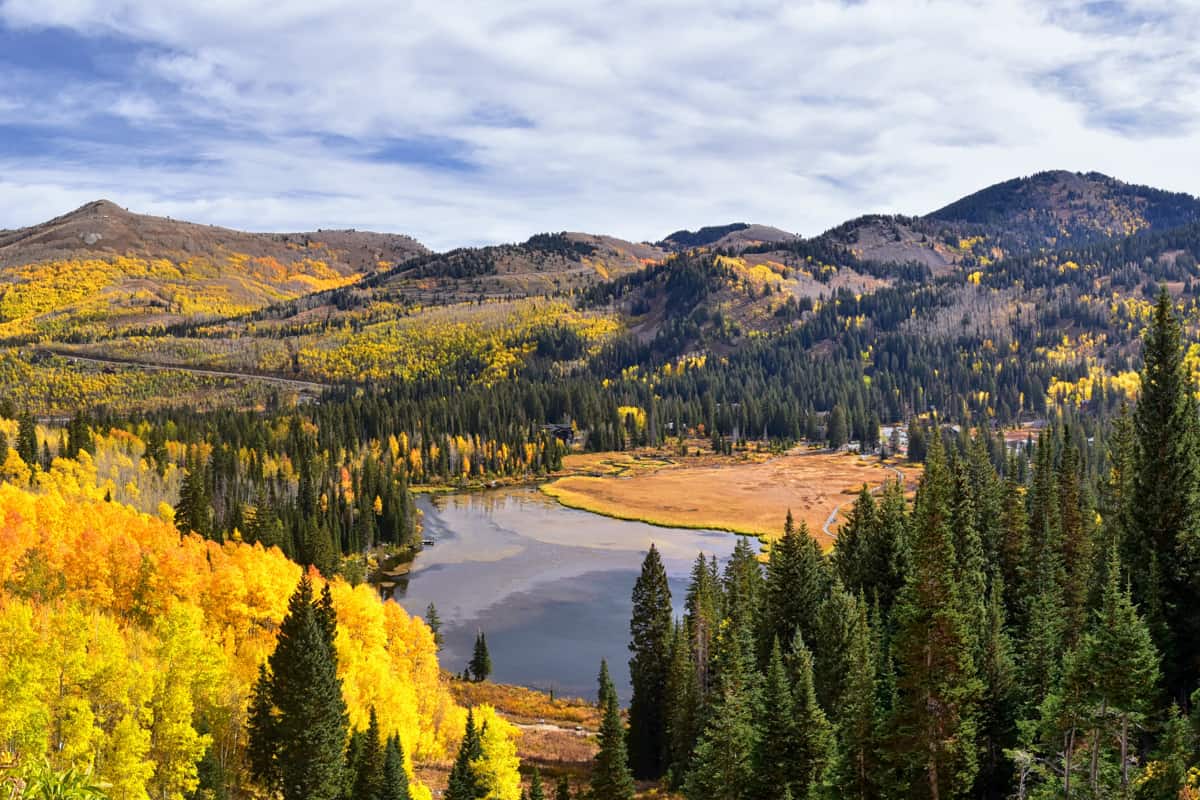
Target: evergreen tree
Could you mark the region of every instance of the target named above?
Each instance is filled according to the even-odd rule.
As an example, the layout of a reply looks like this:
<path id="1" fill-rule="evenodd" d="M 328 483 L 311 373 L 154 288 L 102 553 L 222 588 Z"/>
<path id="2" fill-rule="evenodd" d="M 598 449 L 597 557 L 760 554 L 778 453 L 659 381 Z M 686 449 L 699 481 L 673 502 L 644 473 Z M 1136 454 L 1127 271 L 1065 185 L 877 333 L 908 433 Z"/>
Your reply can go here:
<path id="1" fill-rule="evenodd" d="M 477 635 L 473 650 L 473 654 L 468 667 L 470 675 L 475 682 L 485 681 L 490 675 L 492 670 L 492 665 L 484 634 L 481 630 Z"/>
<path id="2" fill-rule="evenodd" d="M 540 773 L 535 765 L 532 771 L 530 787 L 528 795 L 529 800 L 546 800 L 545 793 Z"/>
<path id="3" fill-rule="evenodd" d="M 38 453 L 36 423 L 32 415 L 27 412 L 18 417 L 18 431 L 16 448 L 19 456 L 30 467 L 36 466 Z"/>
<path id="4" fill-rule="evenodd" d="M 625 727 L 621 717 L 615 688 L 609 678 L 606 663 L 602 662 L 599 694 L 603 713 L 599 736 L 599 750 L 594 758 L 591 782 L 591 795 L 594 800 L 633 800 L 635 786 L 628 764 Z"/>
<path id="5" fill-rule="evenodd" d="M 479 777 L 473 764 L 483 756 L 482 744 L 479 732 L 475 725 L 472 709 L 468 709 L 468 715 L 463 738 L 448 780 L 448 787 L 445 794 L 446 800 L 479 800 L 484 794 Z"/>
<path id="6" fill-rule="evenodd" d="M 383 775 L 380 800 L 409 800 L 410 796 L 408 776 L 404 766 L 404 755 L 402 746 L 398 735 L 394 735 L 388 738 L 384 759 Z"/>
<path id="7" fill-rule="evenodd" d="M 796 725 L 798 731 L 797 748 L 794 756 L 796 769 L 795 796 L 810 798 L 818 796 L 825 783 L 827 771 L 833 762 L 836 744 L 832 727 L 818 701 L 814 681 L 813 656 L 801 639 L 797 638 L 792 651 L 795 679 L 793 690 Z"/>
<path id="8" fill-rule="evenodd" d="M 802 522 L 799 528 L 785 529 L 784 535 L 772 544 L 767 567 L 759 642 L 766 647 L 776 639 L 782 642 L 792 642 L 798 631 L 807 643 L 817 640 L 816 626 L 820 607 L 828 593 L 830 584 L 829 568 L 820 547 Z"/>
<path id="9" fill-rule="evenodd" d="M 758 746 L 754 761 L 754 774 L 758 787 L 756 796 L 765 800 L 777 797 L 780 792 L 792 789 L 801 777 L 797 756 L 801 751 L 800 738 L 790 683 L 784 664 L 780 646 L 777 640 L 773 645 L 763 688 L 762 705 L 758 720 Z"/>
<path id="10" fill-rule="evenodd" d="M 1190 682 L 1198 667 L 1197 656 L 1200 651 L 1200 623 L 1192 611 L 1197 594 L 1195 557 L 1200 530 L 1200 498 L 1198 494 L 1197 415 L 1193 384 L 1184 364 L 1181 325 L 1165 287 L 1159 294 L 1152 323 L 1144 338 L 1141 392 L 1134 416 L 1139 461 L 1133 484 L 1132 527 L 1125 545 L 1125 562 L 1130 568 L 1135 600 L 1146 609 L 1158 649 L 1164 653 L 1168 685 L 1174 695 L 1181 696 L 1192 689 Z"/>
<path id="11" fill-rule="evenodd" d="M 368 726 L 362 738 L 362 747 L 357 759 L 353 796 L 357 800 L 379 800 L 383 794 L 384 782 L 385 743 L 381 740 L 377 717 L 374 707 L 371 707 Z"/>
<path id="12" fill-rule="evenodd" d="M 877 653 L 868 621 L 866 604 L 859 595 L 848 650 L 848 668 L 843 702 L 838 714 L 836 758 L 831 770 L 830 783 L 835 797 L 851 800 L 872 800 L 883 795 L 880 779 L 883 770 L 879 756 L 880 738 L 876 670 Z"/>
<path id="13" fill-rule="evenodd" d="M 818 615 L 816 651 L 821 654 L 815 663 L 815 683 L 819 700 L 827 713 L 833 713 L 841 708 L 845 683 L 849 669 L 849 647 L 857 610 L 855 596 L 844 590 L 840 580 L 835 577 L 829 593 L 821 605 Z"/>
<path id="14" fill-rule="evenodd" d="M 347 713 L 337 673 L 337 657 L 330 644 L 330 635 L 323 618 L 327 614 L 313 598 L 311 581 L 304 575 L 290 600 L 288 610 L 281 624 L 276 647 L 269 659 L 271 722 L 267 724 L 258 708 L 267 704 L 264 698 L 256 697 L 255 712 L 250 729 L 257 780 L 270 788 L 276 777 L 285 800 L 333 800 L 341 793 L 345 743 L 347 739 Z M 270 769 L 272 760 L 278 771 Z"/>
<path id="15" fill-rule="evenodd" d="M 668 783 L 676 787 L 680 786 L 690 764 L 690 756 L 696 740 L 701 709 L 701 699 L 687 631 L 683 625 L 676 625 L 672 643 L 670 664 L 667 682 L 666 721 Z"/>
<path id="16" fill-rule="evenodd" d="M 441 627 L 442 623 L 434 603 L 430 602 L 426 611 L 425 621 L 432 633 L 434 638 L 434 642 L 438 652 L 442 650 L 444 643 Z"/>
<path id="17" fill-rule="evenodd" d="M 835 405 L 828 418 L 826 435 L 828 447 L 835 450 L 839 449 L 847 443 L 849 436 L 848 426 L 845 412 L 840 405 Z"/>
<path id="18" fill-rule="evenodd" d="M 981 739 L 981 767 L 978 780 L 981 796 L 996 798 L 1005 797 L 1011 771 L 1003 753 L 1016 746 L 1016 733 L 1017 689 L 1013 649 L 1008 630 L 1003 595 L 1003 580 L 998 573 L 993 576 L 987 599 L 987 614 L 978 669 L 983 682 L 984 690 L 980 705 L 978 726 Z"/>
<path id="19" fill-rule="evenodd" d="M 960 592 L 954 578 L 954 546 L 951 526 L 952 478 L 946 465 L 940 437 L 932 435 L 925 469 L 914 506 L 911 537 L 911 568 L 895 609 L 896 632 L 892 647 L 898 673 L 895 718 L 895 752 L 912 778 L 913 796 L 937 800 L 964 796 L 973 786 L 978 766 L 976 747 L 976 709 L 981 689 L 972 657 L 972 640 L 960 602 Z"/>
<path id="20" fill-rule="evenodd" d="M 707 562 L 703 554 L 699 554 L 693 567 L 685 603 L 685 616 L 684 621 L 696 677 L 696 691 L 701 699 L 706 697 L 709 689 L 709 670 L 713 653 L 713 645 L 722 613 L 722 598 L 717 579 L 715 560 Z"/>
<path id="21" fill-rule="evenodd" d="M 279 750 L 279 737 L 273 702 L 270 676 L 265 663 L 259 665 L 258 675 L 251 694 L 247 727 L 247 759 L 251 774 L 260 785 L 272 790 L 279 786 L 279 765 L 277 761 Z"/>
<path id="22" fill-rule="evenodd" d="M 633 589 L 629 648 L 632 654 L 629 664 L 632 692 L 629 714 L 629 733 L 628 742 L 630 765 L 635 777 L 655 780 L 664 772 L 667 749 L 667 686 L 673 630 L 671 595 L 665 570 L 656 547 L 652 544 L 643 562 L 641 573 Z"/>
<path id="23" fill-rule="evenodd" d="M 754 757 L 758 742 L 754 721 L 756 699 L 747 669 L 744 645 L 735 640 L 736 630 L 725 623 L 718 639 L 718 681 L 707 717 L 707 722 L 693 754 L 691 769 L 685 781 L 684 794 L 690 800 L 741 800 L 751 797 L 754 790 Z"/>
<path id="24" fill-rule="evenodd" d="M 572 800 L 569 777 L 564 772 L 559 778 L 556 787 L 555 796 L 555 800 Z"/>

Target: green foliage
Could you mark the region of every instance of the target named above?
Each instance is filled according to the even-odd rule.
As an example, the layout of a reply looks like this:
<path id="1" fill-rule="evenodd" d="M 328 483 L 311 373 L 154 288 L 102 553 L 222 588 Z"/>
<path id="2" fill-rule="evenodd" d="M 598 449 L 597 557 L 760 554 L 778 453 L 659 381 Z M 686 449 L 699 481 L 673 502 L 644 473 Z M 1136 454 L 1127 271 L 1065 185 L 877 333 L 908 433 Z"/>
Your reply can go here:
<path id="1" fill-rule="evenodd" d="M 277 646 L 269 661 L 269 673 L 259 673 L 268 682 L 256 688 L 249 729 L 252 739 L 250 747 L 255 779 L 263 786 L 280 790 L 286 800 L 336 800 L 342 789 L 344 750 L 347 737 L 347 713 L 337 672 L 337 658 L 332 646 L 332 606 L 327 594 L 314 602 L 311 583 L 305 575 L 289 601 L 288 612 L 280 626 Z M 271 709 L 265 711 L 269 696 Z"/>
<path id="2" fill-rule="evenodd" d="M 673 630 L 671 596 L 666 573 L 657 549 L 652 543 L 642 565 L 641 573 L 633 589 L 629 647 L 632 654 L 629 664 L 632 689 L 632 698 L 629 710 L 629 729 L 628 744 L 631 769 L 636 778 L 656 779 L 663 773 L 668 749 L 666 707 Z"/>
<path id="3" fill-rule="evenodd" d="M 611 800 L 632 800 L 635 790 L 633 778 L 629 769 L 625 726 L 620 714 L 616 693 L 608 674 L 607 664 L 602 662 L 598 695 L 603 714 L 599 737 L 599 750 L 594 758 L 590 786 L 592 798 Z"/>

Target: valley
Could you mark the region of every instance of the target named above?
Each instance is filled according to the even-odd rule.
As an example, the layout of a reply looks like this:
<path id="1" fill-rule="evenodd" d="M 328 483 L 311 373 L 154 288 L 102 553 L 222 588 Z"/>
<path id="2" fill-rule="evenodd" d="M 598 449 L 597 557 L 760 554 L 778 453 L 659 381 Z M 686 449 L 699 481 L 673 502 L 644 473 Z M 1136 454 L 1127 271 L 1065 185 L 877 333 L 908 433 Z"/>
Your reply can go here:
<path id="1" fill-rule="evenodd" d="M 0 665 L 20 677 L 1 686 L 0 746 L 101 775 L 112 800 L 140 800 L 152 781 L 171 799 L 284 795 L 279 769 L 298 763 L 276 723 L 313 713 L 332 775 L 379 776 L 386 750 L 408 799 L 454 794 L 465 773 L 504 783 L 501 800 L 566 777 L 575 795 L 611 781 L 628 787 L 593 798 L 714 797 L 729 784 L 755 787 L 734 800 L 768 800 L 779 785 L 803 797 L 900 797 L 936 763 L 951 796 L 1001 797 L 1021 774 L 1048 797 L 1066 773 L 1118 792 L 1120 748 L 1139 749 L 1138 779 L 1149 783 L 1175 756 L 1161 752 L 1195 690 L 1191 501 L 1199 455 L 1194 397 L 1200 359 L 1200 201 L 1092 173 L 1048 172 L 995 185 L 922 216 L 865 215 L 809 238 L 757 223 L 720 224 L 637 243 L 601 233 L 538 233 L 521 242 L 435 252 L 399 233 L 249 233 L 142 215 L 101 200 L 43 224 L 0 234 Z M 100 645 L 134 665 L 127 678 L 91 672 L 82 658 L 56 668 L 52 648 L 80 654 Z M 1104 652 L 1124 654 L 1140 688 L 1118 697 L 1088 667 Z M 799 773 L 779 768 L 773 745 L 819 754 Z M 932 744 L 903 725 L 950 707 Z M 1138 743 L 1112 725 L 1113 713 L 1138 726 Z"/>

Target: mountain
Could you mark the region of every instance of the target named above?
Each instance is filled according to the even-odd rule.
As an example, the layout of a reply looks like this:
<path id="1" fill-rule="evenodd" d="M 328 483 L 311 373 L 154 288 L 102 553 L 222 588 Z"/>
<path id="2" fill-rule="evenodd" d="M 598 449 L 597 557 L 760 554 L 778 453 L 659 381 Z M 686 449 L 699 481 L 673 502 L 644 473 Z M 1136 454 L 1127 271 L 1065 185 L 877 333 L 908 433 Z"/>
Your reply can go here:
<path id="1" fill-rule="evenodd" d="M 343 286 L 428 252 L 421 244 L 406 236 L 348 231 L 276 234 L 250 233 L 132 213 L 107 200 L 98 200 L 53 220 L 26 228 L 0 232 L 0 337 L 9 339 L 49 334 L 57 335 L 89 326 L 145 327 L 246 312 L 313 292 Z"/>
<path id="2" fill-rule="evenodd" d="M 713 249 L 741 249 L 771 243 L 782 243 L 798 239 L 798 235 L 770 226 L 740 222 L 717 226 L 706 226 L 695 231 L 685 230 L 676 231 L 657 243 L 657 247 L 673 252 L 685 252 L 692 249 L 703 247 Z"/>
<path id="3" fill-rule="evenodd" d="M 1009 242 L 1022 242 L 1029 246 L 1062 243 L 1066 240 L 1081 242 L 1131 235 L 1147 229 L 1162 230 L 1200 221 L 1200 201 L 1188 194 L 1170 192 L 1124 182 L 1099 173 L 1076 173 L 1064 171 L 1048 171 L 999 183 L 967 196 L 929 214 L 925 219 L 1001 232 Z"/>

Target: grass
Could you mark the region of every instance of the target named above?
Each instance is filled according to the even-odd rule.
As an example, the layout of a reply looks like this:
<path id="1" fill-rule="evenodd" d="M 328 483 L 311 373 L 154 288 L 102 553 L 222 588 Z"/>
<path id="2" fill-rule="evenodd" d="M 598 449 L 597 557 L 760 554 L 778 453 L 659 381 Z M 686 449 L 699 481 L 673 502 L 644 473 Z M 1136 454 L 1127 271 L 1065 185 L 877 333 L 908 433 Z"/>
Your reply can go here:
<path id="1" fill-rule="evenodd" d="M 712 457 L 683 457 L 644 468 L 631 468 L 622 460 L 592 457 L 586 462 L 567 463 L 569 467 L 589 474 L 570 474 L 543 485 L 541 490 L 564 505 L 612 517 L 668 527 L 724 530 L 769 539 L 780 536 L 788 509 L 826 548 L 834 540 L 821 531 L 832 511 L 846 503 L 864 484 L 875 488 L 896 474 L 874 459 L 862 459 L 854 454 L 794 451 L 774 458 L 737 460 Z M 912 480 L 915 470 L 904 466 L 906 480 Z"/>

